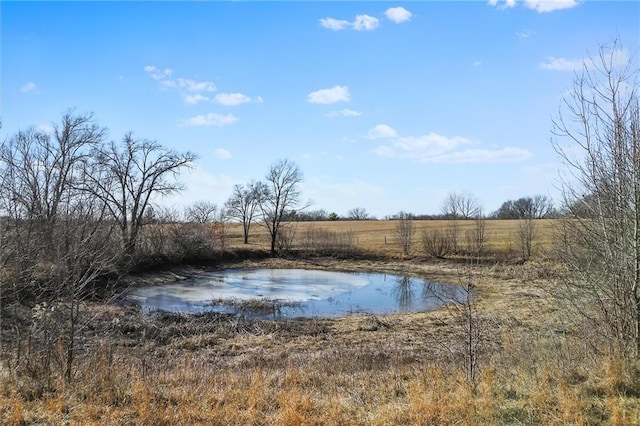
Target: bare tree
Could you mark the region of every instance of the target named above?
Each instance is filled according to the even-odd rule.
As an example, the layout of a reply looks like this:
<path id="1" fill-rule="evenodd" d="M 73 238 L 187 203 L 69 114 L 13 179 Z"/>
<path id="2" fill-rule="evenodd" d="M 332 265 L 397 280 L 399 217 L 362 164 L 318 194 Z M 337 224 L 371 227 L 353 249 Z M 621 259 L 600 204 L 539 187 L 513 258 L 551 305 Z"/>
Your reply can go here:
<path id="1" fill-rule="evenodd" d="M 486 333 L 483 319 L 480 314 L 475 299 L 475 290 L 478 272 L 474 269 L 474 260 L 468 260 L 465 266 L 464 277 L 461 283 L 461 290 L 462 294 L 454 300 L 453 308 L 449 310 L 456 313 L 458 317 L 462 319 L 464 330 L 464 365 L 467 376 L 467 380 L 475 392 L 476 381 L 480 368 L 480 357 L 486 339 L 484 335 Z"/>
<path id="2" fill-rule="evenodd" d="M 191 167 L 197 156 L 191 152 L 181 153 L 167 149 L 153 140 L 135 139 L 130 132 L 124 138 L 121 144 L 113 142 L 105 146 L 98 147 L 94 153 L 96 162 L 86 173 L 84 189 L 95 194 L 105 202 L 114 219 L 119 224 L 125 258 L 130 259 L 135 253 L 136 245 L 146 209 L 154 196 L 171 194 L 181 190 L 183 186 L 174 179 L 182 168 Z"/>
<path id="3" fill-rule="evenodd" d="M 112 226 L 105 218 L 107 209 L 104 202 L 90 193 L 80 189 L 86 164 L 91 162 L 91 151 L 101 144 L 105 130 L 94 123 L 90 115 L 76 115 L 66 113 L 50 134 L 31 129 L 19 132 L 0 147 L 0 205 L 4 215 L 1 248 L 3 270 L 14 272 L 4 276 L 12 278 L 2 283 L 2 291 L 13 284 L 18 303 L 34 305 L 35 312 L 29 334 L 40 347 L 30 348 L 29 357 L 43 360 L 44 373 L 49 373 L 51 354 L 58 352 L 63 377 L 68 381 L 72 380 L 77 332 L 81 326 L 80 317 L 81 304 L 97 278 L 116 269 L 113 261 L 118 253 L 112 244 L 111 236 Z M 41 304 L 62 302 L 57 310 L 37 310 Z M 3 291 L 3 306 L 8 296 Z"/>
<path id="4" fill-rule="evenodd" d="M 75 202 L 80 195 L 77 189 L 83 164 L 90 159 L 90 151 L 101 142 L 106 130 L 94 123 L 91 115 L 75 115 L 70 112 L 63 115 L 61 122 L 55 125 L 52 134 L 38 131 L 32 128 L 18 133 L 0 146 L 0 209 L 6 217 L 11 230 L 5 234 L 5 243 L 2 248 L 3 263 L 10 259 L 23 283 L 39 281 L 32 276 L 32 268 L 40 262 L 47 262 L 56 249 L 56 226 L 62 212 Z"/>
<path id="5" fill-rule="evenodd" d="M 518 219 L 517 235 L 517 241 L 521 250 L 523 260 L 527 260 L 531 257 L 533 248 L 533 243 L 537 235 L 537 224 L 536 220 L 550 217 L 555 214 L 555 210 L 552 199 L 545 195 L 536 195 L 518 198 L 517 200 L 509 200 L 503 203 L 499 209 L 492 215 L 499 219 Z"/>
<path id="6" fill-rule="evenodd" d="M 100 278 L 113 277 L 120 273 L 122 245 L 112 236 L 120 230 L 125 249 L 133 249 L 152 195 L 174 192 L 180 186 L 168 178 L 193 160 L 193 154 L 176 154 L 148 141 L 137 141 L 128 135 L 122 149 L 114 143 L 105 146 L 103 141 L 105 130 L 94 123 L 91 116 L 67 113 L 50 134 L 31 129 L 19 132 L 0 146 L 0 208 L 2 216 L 2 242 L 0 250 L 3 279 L 0 283 L 1 309 L 5 312 L 7 301 L 32 308 L 33 316 L 18 323 L 19 333 L 28 333 L 29 357 L 26 362 L 36 361 L 41 364 L 45 379 L 50 383 L 55 363 L 60 374 L 67 382 L 73 379 L 78 332 L 86 323 L 81 314 L 83 304 Z"/>
<path id="7" fill-rule="evenodd" d="M 472 194 L 464 192 L 453 192 L 448 194 L 443 203 L 441 210 L 444 216 L 449 219 L 460 219 L 467 220 L 476 217 L 480 207 L 476 196 Z"/>
<path id="8" fill-rule="evenodd" d="M 243 224 L 243 228 L 244 244 L 248 244 L 250 228 L 255 216 L 256 211 L 262 199 L 266 198 L 268 192 L 268 188 L 264 183 L 252 181 L 245 187 L 241 185 L 235 185 L 231 196 L 225 204 L 225 213 L 227 217 L 237 220 Z"/>
<path id="9" fill-rule="evenodd" d="M 58 291 L 55 298 L 66 301 L 61 307 L 63 313 L 62 336 L 65 350 L 64 363 L 64 376 L 67 382 L 71 382 L 73 375 L 73 365 L 75 360 L 77 333 L 88 324 L 81 321 L 81 311 L 82 303 L 89 295 L 91 287 L 101 275 L 115 270 L 118 253 L 113 246 L 111 238 L 112 227 L 107 221 L 107 208 L 103 202 L 90 194 L 83 193 L 73 203 L 65 204 L 65 210 L 56 227 L 57 239 L 56 237 L 57 251 L 53 261 L 56 266 L 50 277 Z"/>
<path id="10" fill-rule="evenodd" d="M 480 257 L 483 251 L 486 241 L 486 220 L 481 207 L 479 207 L 477 211 L 476 216 L 474 219 L 474 227 L 466 232 L 467 248 L 469 256 L 473 256 Z"/>
<path id="11" fill-rule="evenodd" d="M 498 210 L 491 215 L 498 219 L 524 219 L 528 218 L 535 219 L 541 219 L 554 216 L 555 210 L 553 202 L 551 198 L 545 195 L 536 195 L 518 198 L 517 200 L 509 200 L 504 202 Z"/>
<path id="12" fill-rule="evenodd" d="M 538 194 L 533 196 L 533 207 L 532 216 L 537 219 L 542 219 L 552 217 L 556 215 L 556 213 L 553 201 L 549 196 L 543 195 Z"/>
<path id="13" fill-rule="evenodd" d="M 358 207 L 354 208 L 353 208 L 348 211 L 347 215 L 350 220 L 365 220 L 369 219 L 369 215 L 365 208 Z"/>
<path id="14" fill-rule="evenodd" d="M 78 176 L 79 165 L 88 159 L 90 150 L 102 141 L 106 130 L 94 123 L 91 115 L 74 115 L 70 112 L 64 115 L 60 124 L 55 124 L 53 134 L 38 131 L 32 128 L 18 133 L 0 148 L 0 160 L 2 164 L 4 201 L 9 200 L 17 210 L 14 212 L 23 218 L 37 219 L 51 227 L 55 224 L 61 204 L 68 198 L 68 193 L 74 189 Z"/>
<path id="15" fill-rule="evenodd" d="M 443 203 L 441 210 L 444 217 L 448 219 L 447 236 L 451 248 L 454 253 L 458 253 L 459 249 L 459 241 L 460 227 L 459 220 L 466 220 L 475 217 L 480 207 L 477 198 L 473 195 L 465 192 L 459 193 L 453 192 L 448 194 Z"/>
<path id="16" fill-rule="evenodd" d="M 453 339 L 448 335 L 443 339 L 434 335 L 435 341 L 440 343 L 451 355 L 453 359 L 461 362 L 466 375 L 467 381 L 473 393 L 477 390 L 477 380 L 482 367 L 482 356 L 487 346 L 488 340 L 488 331 L 492 325 L 489 317 L 483 314 L 476 303 L 476 285 L 482 278 L 482 270 L 478 266 L 479 259 L 470 257 L 458 271 L 459 285 L 453 286 L 441 286 L 436 283 L 426 281 L 426 290 L 430 297 L 434 297 L 441 301 L 460 332 L 462 339 Z"/>
<path id="17" fill-rule="evenodd" d="M 259 205 L 265 226 L 270 236 L 270 252 L 272 256 L 276 254 L 276 243 L 280 233 L 282 232 L 283 220 L 286 216 L 292 216 L 293 211 L 305 209 L 308 205 L 301 205 L 301 195 L 299 187 L 303 179 L 303 175 L 297 164 L 287 159 L 277 161 L 271 166 L 266 176 L 266 184 L 267 191 L 264 197 L 260 199 Z"/>
<path id="18" fill-rule="evenodd" d="M 533 251 L 533 243 L 537 236 L 537 230 L 536 223 L 532 217 L 526 217 L 518 220 L 517 234 L 518 242 L 523 260 L 529 260 Z"/>
<path id="19" fill-rule="evenodd" d="M 411 254 L 414 232 L 413 223 L 411 214 L 401 211 L 396 216 L 397 221 L 396 223 L 394 236 L 401 249 L 404 256 L 408 256 Z"/>
<path id="20" fill-rule="evenodd" d="M 520 198 L 513 203 L 512 210 L 512 216 L 521 219 L 542 219 L 551 216 L 554 210 L 552 199 L 547 196 L 538 194 L 533 196 Z"/>
<path id="21" fill-rule="evenodd" d="M 218 208 L 216 204 L 206 201 L 199 201 L 189 206 L 185 210 L 185 219 L 189 222 L 202 224 L 209 223 L 216 221 L 218 212 Z"/>
<path id="22" fill-rule="evenodd" d="M 610 344 L 624 354 L 640 357 L 640 102 L 638 94 L 638 66 L 634 59 L 624 60 L 622 45 L 616 41 L 609 46 L 601 46 L 598 55 L 585 62 L 582 72 L 576 75 L 571 92 L 563 101 L 558 118 L 554 122 L 554 147 L 564 161 L 567 173 L 562 183 L 564 207 L 567 219 L 562 222 L 563 257 L 569 272 L 564 300 L 570 302 Z"/>
<path id="23" fill-rule="evenodd" d="M 38 284 L 38 290 L 28 299 L 20 299 L 20 303 L 32 307 L 33 317 L 29 323 L 19 325 L 18 333 L 26 333 L 28 337 L 24 362 L 36 364 L 45 376 L 48 384 L 56 372 L 67 382 L 71 382 L 74 376 L 74 366 L 77 350 L 77 335 L 88 324 L 81 316 L 83 303 L 90 294 L 97 279 L 115 270 L 116 265 L 115 260 L 120 252 L 113 245 L 110 237 L 113 228 L 105 221 L 107 212 L 103 203 L 98 199 L 87 194 L 81 194 L 71 202 L 61 205 L 52 241 L 53 249 L 48 252 L 46 257 L 36 257 L 31 260 L 33 264 L 28 274 L 22 274 L 22 278 Z"/>
<path id="24" fill-rule="evenodd" d="M 515 219 L 514 213 L 514 209 L 513 205 L 515 200 L 507 200 L 501 204 L 500 208 L 495 211 L 491 213 L 491 217 L 495 219 Z"/>
<path id="25" fill-rule="evenodd" d="M 458 219 L 461 215 L 459 210 L 458 195 L 457 193 L 449 193 L 445 198 L 441 207 L 441 212 L 444 217 L 448 219 Z"/>

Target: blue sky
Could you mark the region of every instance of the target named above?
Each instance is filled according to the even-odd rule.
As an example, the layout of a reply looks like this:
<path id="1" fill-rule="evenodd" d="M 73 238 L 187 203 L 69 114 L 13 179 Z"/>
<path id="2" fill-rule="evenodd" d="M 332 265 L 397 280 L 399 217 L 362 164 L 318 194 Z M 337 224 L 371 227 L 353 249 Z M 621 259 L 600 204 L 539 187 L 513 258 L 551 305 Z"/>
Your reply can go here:
<path id="1" fill-rule="evenodd" d="M 234 184 L 262 178 L 273 161 L 284 158 L 297 162 L 304 174 L 303 194 L 313 207 L 344 215 L 354 206 L 380 217 L 398 212 L 437 213 L 448 192 L 475 193 L 487 212 L 497 209 L 503 201 L 540 193 L 557 198 L 558 157 L 550 145 L 551 123 L 582 59 L 618 37 L 622 42 L 621 58 L 631 57 L 636 67 L 639 61 L 640 3 L 636 1 L 495 0 L 458 2 L 48 2 L 1 2 L 2 140 L 31 125 L 46 129 L 72 107 L 79 112 L 92 112 L 99 123 L 109 128 L 111 139 L 120 139 L 130 130 L 138 137 L 153 139 L 172 149 L 195 151 L 199 156 L 197 169 L 181 176 L 188 189 L 181 196 L 162 203 L 179 207 L 202 199 L 224 204 Z"/>

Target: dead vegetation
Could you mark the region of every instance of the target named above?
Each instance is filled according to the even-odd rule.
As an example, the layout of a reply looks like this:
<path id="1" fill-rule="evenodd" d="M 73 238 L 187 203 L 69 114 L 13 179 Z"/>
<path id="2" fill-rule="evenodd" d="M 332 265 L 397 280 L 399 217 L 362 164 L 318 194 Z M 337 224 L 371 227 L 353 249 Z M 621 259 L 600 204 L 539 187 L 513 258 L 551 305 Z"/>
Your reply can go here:
<path id="1" fill-rule="evenodd" d="M 457 257 L 476 248 L 478 241 L 478 224 L 476 220 L 458 220 L 454 228 L 449 220 L 413 220 L 411 229 L 414 244 L 407 249 L 409 254 L 405 255 L 402 244 L 398 243 L 398 228 L 403 225 L 402 220 L 373 220 L 353 221 L 340 221 L 297 222 L 292 240 L 288 245 L 289 249 L 324 255 L 334 255 L 348 258 L 352 256 L 366 254 L 370 256 L 399 259 L 408 257 L 417 258 L 430 257 L 448 258 Z M 482 257 L 493 262 L 508 260 L 517 261 L 523 259 L 518 220 L 485 220 L 482 225 Z M 532 258 L 547 258 L 555 253 L 554 236 L 557 220 L 551 219 L 535 219 L 536 233 L 530 244 Z M 252 228 L 252 238 L 248 245 L 243 243 L 242 224 L 231 223 L 226 226 L 226 239 L 228 247 L 261 250 L 269 250 L 269 238 L 265 230 L 260 227 Z M 456 251 L 452 246 L 452 232 L 456 234 Z M 425 243 L 425 235 L 431 238 Z"/>
<path id="2" fill-rule="evenodd" d="M 47 353 L 39 344 L 42 330 L 12 341 L 3 324 L 3 362 L 0 377 L 0 421 L 4 424 L 167 424 L 311 424 L 506 424 L 640 424 L 640 365 L 623 360 L 614 353 L 599 353 L 584 345 L 585 340 L 561 322 L 562 316 L 549 300 L 546 286 L 552 286 L 557 272 L 552 265 L 541 263 L 478 266 L 474 279 L 480 291 L 476 301 L 484 339 L 477 353 L 477 375 L 470 383 L 465 366 L 465 321 L 444 308 L 435 312 L 381 316 L 366 315 L 334 319 L 248 320 L 233 315 L 214 313 L 191 315 L 163 313 L 146 314 L 135 308 L 86 303 L 82 310 L 84 327 L 78 337 L 77 360 L 71 382 L 66 381 L 55 343 Z M 373 270 L 431 277 L 450 282 L 465 278 L 459 264 L 444 261 L 418 262 L 404 260 L 368 261 L 340 261 L 329 257 L 297 260 L 271 259 L 262 262 L 246 261 L 233 267 L 301 267 L 338 270 Z M 165 277 L 147 276 L 147 280 L 169 279 Z M 179 271 L 178 278 L 195 271 Z"/>

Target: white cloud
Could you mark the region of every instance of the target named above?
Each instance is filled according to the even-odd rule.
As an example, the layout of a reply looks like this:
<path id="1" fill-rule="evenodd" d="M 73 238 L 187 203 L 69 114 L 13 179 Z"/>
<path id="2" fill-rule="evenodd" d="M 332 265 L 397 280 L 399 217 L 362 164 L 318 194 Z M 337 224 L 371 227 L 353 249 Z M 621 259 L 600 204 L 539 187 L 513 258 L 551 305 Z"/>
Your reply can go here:
<path id="1" fill-rule="evenodd" d="M 234 123 L 239 120 L 232 114 L 223 115 L 215 113 L 209 113 L 205 115 L 198 115 L 187 119 L 183 119 L 180 124 L 182 127 L 213 126 L 220 126 L 229 125 Z"/>
<path id="2" fill-rule="evenodd" d="M 398 136 L 398 134 L 393 127 L 389 126 L 385 124 L 378 124 L 366 134 L 369 139 L 383 139 L 394 138 Z"/>
<path id="3" fill-rule="evenodd" d="M 519 148 L 506 147 L 501 149 L 465 148 L 465 146 L 472 145 L 472 141 L 463 137 L 447 137 L 433 132 L 419 137 L 401 137 L 393 139 L 390 144 L 378 146 L 372 152 L 383 157 L 405 159 L 409 159 L 424 163 L 494 163 L 513 162 L 525 160 L 532 155 L 529 151 Z"/>
<path id="4" fill-rule="evenodd" d="M 329 111 L 326 115 L 329 117 L 353 117 L 362 115 L 362 113 L 361 112 L 344 108 L 346 109 L 339 110 L 335 110 Z"/>
<path id="5" fill-rule="evenodd" d="M 260 97 L 253 98 L 253 99 L 248 96 L 241 93 L 221 93 L 216 95 L 212 102 L 227 106 L 235 106 L 240 105 L 246 103 L 263 103 L 263 99 Z"/>
<path id="6" fill-rule="evenodd" d="M 402 7 L 393 7 L 395 8 L 390 8 L 386 10 L 385 14 L 388 19 L 396 23 L 402 23 L 407 21 L 411 19 L 412 13 L 406 9 Z"/>
<path id="7" fill-rule="evenodd" d="M 585 63 L 583 59 L 576 60 L 572 60 L 562 57 L 558 58 L 553 56 L 547 58 L 545 62 L 538 63 L 541 69 L 559 71 L 573 71 L 581 69 Z"/>
<path id="8" fill-rule="evenodd" d="M 175 89 L 180 91 L 185 98 L 191 93 L 212 92 L 216 90 L 215 86 L 212 82 L 206 81 L 198 81 L 179 77 L 174 79 L 170 78 L 174 72 L 169 68 L 161 70 L 154 66 L 149 65 L 144 67 L 144 70 L 148 73 L 150 77 L 159 82 L 161 89 Z"/>
<path id="9" fill-rule="evenodd" d="M 395 140 L 389 145 L 380 146 L 374 149 L 375 153 L 381 156 L 395 158 L 407 158 L 411 159 L 422 160 L 443 154 L 456 148 L 460 145 L 468 144 L 472 142 L 466 138 L 458 137 L 449 138 L 432 132 L 426 135 L 419 137 L 402 137 Z"/>
<path id="10" fill-rule="evenodd" d="M 213 101 L 216 103 L 227 106 L 236 106 L 245 103 L 251 102 L 251 98 L 241 93 L 221 93 L 216 95 Z"/>
<path id="11" fill-rule="evenodd" d="M 525 7 L 537 11 L 538 13 L 542 13 L 571 8 L 578 6 L 580 4 L 575 0 L 525 0 L 524 3 Z"/>
<path id="12" fill-rule="evenodd" d="M 331 17 L 323 18 L 319 20 L 321 26 L 328 29 L 336 31 L 347 29 L 349 28 L 358 31 L 371 31 L 376 29 L 380 23 L 379 19 L 365 14 L 361 15 L 357 15 L 353 22 L 345 20 L 339 20 Z"/>
<path id="13" fill-rule="evenodd" d="M 496 7 L 499 9 L 506 9 L 514 7 L 516 5 L 516 1 L 514 0 L 488 0 L 488 4 L 492 6 Z"/>
<path id="14" fill-rule="evenodd" d="M 232 157 L 231 153 L 227 150 L 222 148 L 216 148 L 213 153 L 214 157 L 218 158 L 219 159 L 231 159 Z"/>
<path id="15" fill-rule="evenodd" d="M 144 70 L 153 79 L 157 81 L 161 90 L 174 90 L 178 92 L 186 104 L 193 105 L 203 102 L 211 101 L 226 106 L 234 106 L 246 103 L 263 103 L 263 99 L 260 97 L 251 98 L 241 93 L 221 93 L 212 98 L 205 96 L 206 93 L 213 92 L 217 90 L 216 86 L 211 81 L 201 81 L 179 77 L 173 78 L 173 71 L 169 68 L 162 70 L 152 65 L 144 66 Z"/>
<path id="16" fill-rule="evenodd" d="M 196 94 L 192 95 L 188 95 L 184 96 L 184 100 L 186 104 L 193 105 L 194 105 L 200 102 L 204 102 L 209 101 L 209 98 L 200 94 Z"/>
<path id="17" fill-rule="evenodd" d="M 541 69 L 557 71 L 574 71 L 582 69 L 583 67 L 592 68 L 597 65 L 590 59 L 586 58 L 573 60 L 562 57 L 559 58 L 550 56 L 545 62 L 538 63 Z M 604 52 L 605 56 L 613 67 L 621 67 L 628 63 L 630 56 L 628 49 L 617 49 L 612 51 Z"/>
<path id="18" fill-rule="evenodd" d="M 368 15 L 357 15 L 352 25 L 354 30 L 359 31 L 371 31 L 376 29 L 379 25 L 379 19 Z"/>
<path id="19" fill-rule="evenodd" d="M 481 66 L 482 64 L 482 62 L 480 61 L 475 61 L 474 63 L 473 61 L 472 67 L 476 68 Z"/>
<path id="20" fill-rule="evenodd" d="M 34 82 L 29 82 L 27 83 L 21 87 L 20 91 L 23 93 L 37 93 L 39 90 L 37 86 Z"/>
<path id="21" fill-rule="evenodd" d="M 385 124 L 378 124 L 368 132 L 368 138 L 372 139 L 393 138 L 397 137 L 397 132 L 391 127 Z"/>
<path id="22" fill-rule="evenodd" d="M 214 84 L 210 82 L 206 81 L 197 81 L 189 79 L 179 78 L 173 80 L 163 80 L 160 82 L 163 87 L 169 88 L 173 88 L 182 89 L 192 93 L 203 92 L 211 92 L 217 90 Z"/>
<path id="23" fill-rule="evenodd" d="M 339 20 L 332 18 L 328 17 L 319 20 L 320 24 L 325 28 L 330 29 L 336 31 L 341 30 L 347 28 L 351 26 L 351 22 L 344 20 Z"/>
<path id="24" fill-rule="evenodd" d="M 149 65 L 144 67 L 144 69 L 153 79 L 158 80 L 162 80 L 167 78 L 171 76 L 173 70 L 169 69 L 161 70 L 154 66 Z"/>
<path id="25" fill-rule="evenodd" d="M 526 8 L 537 11 L 538 13 L 542 13 L 571 8 L 578 6 L 580 3 L 576 0 L 524 0 L 523 4 Z M 515 7 L 517 3 L 516 0 L 488 0 L 488 4 L 502 10 Z"/>
<path id="26" fill-rule="evenodd" d="M 501 149 L 472 149 L 440 155 L 429 158 L 422 159 L 421 162 L 454 163 L 495 163 L 516 162 L 523 161 L 531 157 L 531 153 L 527 150 L 519 148 L 508 147 Z"/>
<path id="27" fill-rule="evenodd" d="M 307 102 L 311 103 L 320 104 L 330 104 L 338 102 L 348 102 L 350 99 L 350 95 L 347 86 L 337 86 L 327 89 L 323 89 L 312 92 L 308 95 Z"/>

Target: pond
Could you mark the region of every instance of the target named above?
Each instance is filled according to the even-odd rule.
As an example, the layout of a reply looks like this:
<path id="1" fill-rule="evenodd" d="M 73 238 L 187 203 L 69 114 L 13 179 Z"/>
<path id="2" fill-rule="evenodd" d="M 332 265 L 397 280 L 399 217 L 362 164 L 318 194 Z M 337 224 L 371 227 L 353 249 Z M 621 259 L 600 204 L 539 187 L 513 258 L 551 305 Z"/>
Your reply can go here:
<path id="1" fill-rule="evenodd" d="M 209 311 L 232 313 L 252 318 L 336 317 L 359 313 L 383 314 L 390 313 L 428 311 L 464 297 L 462 287 L 417 278 L 381 273 L 358 273 L 297 269 L 228 269 L 201 273 L 188 279 L 164 284 L 147 285 L 134 287 L 124 295 L 124 302 L 139 305 L 146 310 L 162 310 L 175 312 L 194 313 Z"/>

